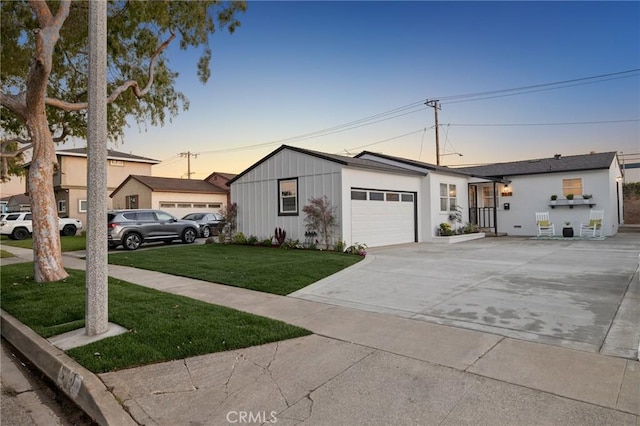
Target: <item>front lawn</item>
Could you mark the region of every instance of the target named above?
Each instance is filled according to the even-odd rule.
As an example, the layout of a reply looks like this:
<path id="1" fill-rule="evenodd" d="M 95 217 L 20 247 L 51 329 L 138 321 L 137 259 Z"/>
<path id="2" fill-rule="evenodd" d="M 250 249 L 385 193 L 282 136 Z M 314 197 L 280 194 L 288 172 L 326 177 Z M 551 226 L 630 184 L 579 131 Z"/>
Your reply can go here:
<path id="1" fill-rule="evenodd" d="M 61 236 L 61 246 L 62 252 L 77 251 L 86 249 L 86 237 L 82 235 L 78 235 L 74 236 Z M 29 249 L 33 249 L 33 238 L 28 238 L 24 240 L 12 240 L 7 238 L 3 236 L 2 241 L 2 245 L 12 246 Z"/>
<path id="2" fill-rule="evenodd" d="M 109 277 L 109 320 L 128 329 L 127 333 L 67 351 L 69 355 L 89 370 L 98 373 L 240 348 L 308 335 L 310 331 L 281 322 L 180 296 L 168 294 L 114 279 Z M 33 278 L 33 263 L 2 266 L 1 274 L 2 308 L 45 338 L 83 327 L 85 312 L 85 271 L 67 270 L 71 276 L 62 281 L 50 283 L 34 283 Z"/>
<path id="3" fill-rule="evenodd" d="M 13 254 L 7 251 L 0 249 L 0 258 L 5 258 L 16 257 Z"/>
<path id="4" fill-rule="evenodd" d="M 294 292 L 360 261 L 363 257 L 335 252 L 312 250 L 290 250 L 277 248 L 220 244 L 206 244 L 202 245 L 179 246 L 132 252 L 113 253 L 109 255 L 109 263 L 151 270 L 270 293 L 284 295 Z"/>

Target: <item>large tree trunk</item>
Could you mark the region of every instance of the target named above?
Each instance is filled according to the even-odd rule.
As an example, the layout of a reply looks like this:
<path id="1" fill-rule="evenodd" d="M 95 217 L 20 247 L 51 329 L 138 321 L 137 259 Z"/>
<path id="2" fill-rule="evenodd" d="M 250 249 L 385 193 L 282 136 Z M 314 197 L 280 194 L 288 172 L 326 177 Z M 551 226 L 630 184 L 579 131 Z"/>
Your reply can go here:
<path id="1" fill-rule="evenodd" d="M 36 48 L 27 79 L 25 99 L 25 108 L 21 111 L 30 135 L 33 146 L 33 154 L 29 174 L 29 189 L 31 200 L 33 232 L 34 278 L 37 282 L 57 281 L 69 277 L 63 266 L 62 260 L 57 209 L 53 187 L 53 172 L 57 162 L 55 154 L 53 140 L 48 124 L 45 108 L 45 99 L 49 76 L 51 72 L 53 51 L 59 38 L 59 29 L 68 15 L 69 2 L 62 2 L 55 18 L 51 13 L 46 3 L 32 0 L 31 5 L 41 25 L 41 29 L 36 33 Z"/>
<path id="2" fill-rule="evenodd" d="M 41 282 L 57 281 L 68 277 L 68 273 L 64 269 L 62 260 L 57 208 L 53 186 L 53 177 L 54 169 L 57 163 L 52 136 L 48 127 L 46 115 L 38 114 L 34 117 L 29 117 L 28 122 L 33 144 L 33 155 L 29 173 L 29 190 L 31 201 L 33 231 L 34 281 Z"/>

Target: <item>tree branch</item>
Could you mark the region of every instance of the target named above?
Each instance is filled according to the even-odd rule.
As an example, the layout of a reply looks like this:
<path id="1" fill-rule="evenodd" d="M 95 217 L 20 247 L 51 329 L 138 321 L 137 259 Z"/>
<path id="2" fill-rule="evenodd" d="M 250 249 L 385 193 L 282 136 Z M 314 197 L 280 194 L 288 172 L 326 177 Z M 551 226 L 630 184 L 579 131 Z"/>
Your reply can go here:
<path id="1" fill-rule="evenodd" d="M 11 158 L 16 157 L 27 150 L 32 148 L 32 145 L 30 141 L 22 141 L 18 143 L 26 143 L 30 144 L 17 150 L 12 152 L 7 152 L 1 151 L 0 153 L 0 157 L 3 158 Z M 16 140 L 6 140 L 8 141 L 3 141 L 3 144 L 12 142 L 16 142 Z"/>
<path id="2" fill-rule="evenodd" d="M 176 37 L 174 31 L 170 30 L 171 35 L 167 40 L 160 45 L 151 58 L 148 71 L 148 80 L 146 86 L 141 90 L 136 80 L 129 80 L 117 87 L 107 99 L 107 103 L 113 103 L 123 93 L 130 88 L 137 98 L 141 98 L 147 94 L 153 85 L 154 77 L 154 72 L 157 60 L 160 55 L 170 44 Z M 51 106 L 67 111 L 80 111 L 88 108 L 88 102 L 69 102 L 54 98 L 45 97 L 45 104 Z"/>
<path id="3" fill-rule="evenodd" d="M 58 137 L 54 137 L 53 140 L 54 143 L 58 143 L 64 141 L 68 133 L 67 134 L 67 129 L 66 125 L 63 124 L 62 127 L 62 132 Z"/>
<path id="4" fill-rule="evenodd" d="M 8 109 L 14 113 L 24 121 L 26 120 L 26 94 L 27 93 L 23 92 L 16 95 L 3 93 L 0 93 L 0 105 Z"/>
<path id="5" fill-rule="evenodd" d="M 46 2 L 38 0 L 29 0 L 29 3 L 38 20 L 39 24 L 41 28 L 47 27 L 53 18 L 53 16 Z"/>

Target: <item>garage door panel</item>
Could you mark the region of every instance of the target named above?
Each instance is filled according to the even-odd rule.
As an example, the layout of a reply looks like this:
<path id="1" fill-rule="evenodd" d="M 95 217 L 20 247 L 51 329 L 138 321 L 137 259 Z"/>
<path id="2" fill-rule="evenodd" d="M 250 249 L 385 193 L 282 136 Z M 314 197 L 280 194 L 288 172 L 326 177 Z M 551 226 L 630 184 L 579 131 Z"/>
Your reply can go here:
<path id="1" fill-rule="evenodd" d="M 398 201 L 358 200 L 352 200 L 351 204 L 352 218 L 352 241 L 366 244 L 370 247 L 415 242 L 415 213 L 414 202 Z"/>

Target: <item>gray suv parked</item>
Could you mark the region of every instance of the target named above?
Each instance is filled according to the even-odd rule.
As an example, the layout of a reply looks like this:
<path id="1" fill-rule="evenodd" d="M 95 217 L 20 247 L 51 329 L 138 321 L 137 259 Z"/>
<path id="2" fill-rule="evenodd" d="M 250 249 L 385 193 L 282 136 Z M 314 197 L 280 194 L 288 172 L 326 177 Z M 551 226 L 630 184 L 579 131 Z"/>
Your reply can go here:
<path id="1" fill-rule="evenodd" d="M 173 240 L 181 239 L 183 243 L 189 244 L 194 242 L 199 233 L 199 225 L 195 222 L 188 220 L 180 220 L 166 212 L 157 210 L 134 209 L 136 210 L 116 210 L 108 212 L 108 244 L 111 249 L 121 245 L 128 250 L 136 250 L 142 243 L 160 241 L 170 244 Z"/>

